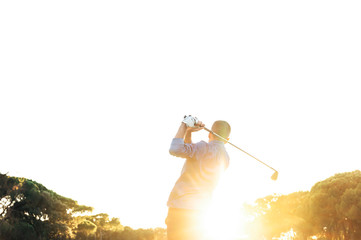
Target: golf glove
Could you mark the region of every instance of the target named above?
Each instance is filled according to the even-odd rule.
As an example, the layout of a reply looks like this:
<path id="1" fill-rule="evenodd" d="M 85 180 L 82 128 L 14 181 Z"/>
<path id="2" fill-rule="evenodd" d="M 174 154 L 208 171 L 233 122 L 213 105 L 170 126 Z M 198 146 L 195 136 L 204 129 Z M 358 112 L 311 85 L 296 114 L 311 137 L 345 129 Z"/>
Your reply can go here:
<path id="1" fill-rule="evenodd" d="M 198 123 L 198 119 L 197 118 L 190 115 L 186 116 L 184 116 L 184 120 L 182 122 L 186 124 L 188 128 L 189 127 L 195 127 L 195 123 L 196 124 Z"/>

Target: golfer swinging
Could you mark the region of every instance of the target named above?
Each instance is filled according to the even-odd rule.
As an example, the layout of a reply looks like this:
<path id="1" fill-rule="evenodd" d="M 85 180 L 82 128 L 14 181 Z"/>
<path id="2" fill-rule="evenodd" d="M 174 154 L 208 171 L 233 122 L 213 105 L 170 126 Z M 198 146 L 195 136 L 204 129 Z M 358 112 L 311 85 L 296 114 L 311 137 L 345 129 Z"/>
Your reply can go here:
<path id="1" fill-rule="evenodd" d="M 169 150 L 170 154 L 177 157 L 186 158 L 181 174 L 170 194 L 167 205 L 169 208 L 166 220 L 168 240 L 202 240 L 201 220 L 203 213 L 210 201 L 214 190 L 218 182 L 220 175 L 229 166 L 229 157 L 223 144 L 227 143 L 211 133 L 208 134 L 209 142 L 201 141 L 197 143 L 192 143 L 191 136 L 192 132 L 198 131 L 204 128 L 204 124 L 196 118 L 191 116 L 185 116 L 172 142 Z M 215 121 L 212 127 L 212 131 L 222 137 L 228 139 L 230 132 L 230 125 L 225 121 Z"/>

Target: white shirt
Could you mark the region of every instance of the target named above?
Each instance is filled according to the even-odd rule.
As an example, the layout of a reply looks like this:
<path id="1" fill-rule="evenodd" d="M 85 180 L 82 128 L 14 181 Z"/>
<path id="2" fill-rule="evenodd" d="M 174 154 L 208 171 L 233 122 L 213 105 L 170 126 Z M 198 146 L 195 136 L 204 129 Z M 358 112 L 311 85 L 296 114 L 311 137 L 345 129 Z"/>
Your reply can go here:
<path id="1" fill-rule="evenodd" d="M 214 140 L 209 143 L 202 141 L 195 144 L 186 144 L 182 138 L 173 138 L 169 152 L 171 155 L 183 158 L 186 158 L 181 174 L 170 194 L 168 201 L 167 206 L 173 208 L 191 209 L 196 210 L 202 210 L 206 208 L 211 200 L 212 194 L 219 180 L 220 175 L 228 168 L 229 162 L 229 157 L 223 142 L 216 140 Z"/>

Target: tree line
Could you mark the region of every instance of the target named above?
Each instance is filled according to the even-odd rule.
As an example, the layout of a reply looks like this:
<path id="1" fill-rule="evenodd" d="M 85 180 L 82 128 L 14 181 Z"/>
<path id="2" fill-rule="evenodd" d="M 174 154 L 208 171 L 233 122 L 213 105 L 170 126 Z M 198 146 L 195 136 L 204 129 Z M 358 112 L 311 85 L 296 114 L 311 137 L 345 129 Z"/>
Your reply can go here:
<path id="1" fill-rule="evenodd" d="M 126 226 L 122 226 L 118 218 L 110 218 L 108 214 L 103 213 L 94 215 L 88 215 L 92 212 L 93 208 L 88 206 L 80 205 L 75 201 L 69 198 L 64 197 L 45 187 L 41 184 L 28 179 L 16 177 L 11 177 L 5 174 L 0 174 L 0 239 L 3 240 L 101 240 L 166 240 L 166 230 L 161 228 L 151 229 L 133 229 Z"/>
<path id="2" fill-rule="evenodd" d="M 118 218 L 111 218 L 105 213 L 91 215 L 93 208 L 88 206 L 80 205 L 74 200 L 62 196 L 34 181 L 25 178 L 11 177 L 5 174 L 0 174 L 0 240 L 139 240 L 166 240 L 166 230 L 162 228 L 150 229 L 134 229 L 122 225 Z M 257 199 L 253 204 L 246 204 L 244 208 L 251 219 L 246 228 L 250 240 L 267 240 L 276 239 L 288 232 L 295 233 L 287 239 L 302 240 L 316 239 L 321 240 L 361 240 L 361 172 L 357 170 L 352 172 L 340 173 L 317 183 L 308 191 L 295 192 L 287 195 L 272 195 Z"/>
<path id="3" fill-rule="evenodd" d="M 308 240 L 308 239 L 347 240 L 361 240 L 361 172 L 358 170 L 352 172 L 340 173 L 326 179 L 315 184 L 310 191 L 297 192 L 286 195 L 273 195 L 258 199 L 254 204 L 246 204 L 245 208 L 252 219 L 247 227 L 250 239 L 265 239 L 270 240 L 281 236 L 282 234 L 291 230 L 295 233 L 291 239 Z"/>

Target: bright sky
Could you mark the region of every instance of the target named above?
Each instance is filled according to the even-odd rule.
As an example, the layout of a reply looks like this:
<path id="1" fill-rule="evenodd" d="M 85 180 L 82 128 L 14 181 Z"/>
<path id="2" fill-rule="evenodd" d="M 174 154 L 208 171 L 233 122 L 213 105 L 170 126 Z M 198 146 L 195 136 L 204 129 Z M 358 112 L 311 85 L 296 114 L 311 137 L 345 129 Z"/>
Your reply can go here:
<path id="1" fill-rule="evenodd" d="M 95 208 L 95 212 L 104 212 L 119 218 L 122 224 L 137 228 L 164 226 L 167 209 L 166 204 L 169 193 L 181 171 L 184 160 L 169 156 L 168 149 L 184 114 L 193 114 L 209 126 L 216 120 L 226 120 L 232 125 L 231 142 L 279 170 L 279 180 L 275 182 L 269 179 L 273 172 L 238 150 L 227 145 L 232 163 L 220 185 L 216 199 L 224 205 L 238 208 L 244 202 L 275 193 L 286 194 L 301 190 L 308 190 L 317 182 L 338 173 L 359 169 L 361 136 L 360 93 L 361 67 L 361 4 L 357 1 L 82 1 L 45 1 L 1 1 L 0 7 L 0 172 L 15 176 L 30 178 L 63 195 Z M 206 131 L 195 134 L 195 140 L 208 140 Z"/>

